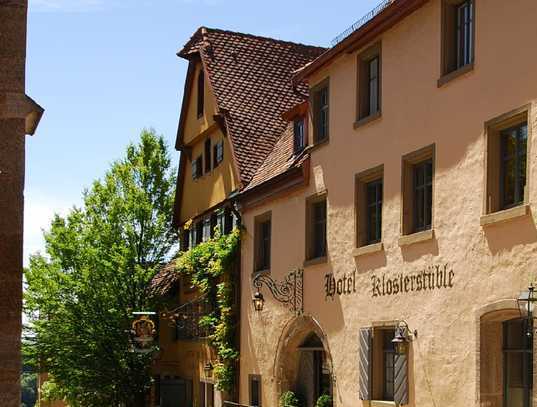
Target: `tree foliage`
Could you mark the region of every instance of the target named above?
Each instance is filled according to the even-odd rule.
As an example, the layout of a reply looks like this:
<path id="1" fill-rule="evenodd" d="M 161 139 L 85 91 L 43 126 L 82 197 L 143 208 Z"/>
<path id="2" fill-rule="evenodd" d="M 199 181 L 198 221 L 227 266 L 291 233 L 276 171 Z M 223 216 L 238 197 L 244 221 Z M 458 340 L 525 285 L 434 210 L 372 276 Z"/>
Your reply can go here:
<path id="1" fill-rule="evenodd" d="M 128 332 L 133 312 L 154 308 L 147 293 L 148 284 L 159 266 L 167 260 L 177 240 L 172 228 L 172 219 L 175 178 L 166 143 L 152 131 L 143 131 L 139 143 L 129 145 L 124 158 L 113 163 L 102 179 L 95 181 L 90 189 L 84 192 L 82 208 L 73 208 L 66 217 L 55 215 L 49 231 L 45 233 L 46 255 L 33 255 L 26 273 L 25 307 L 30 320 L 27 346 L 25 352 L 35 366 L 49 373 L 50 380 L 44 388 L 51 398 L 66 399 L 71 406 L 104 406 L 135 405 L 150 384 L 149 368 L 152 354 L 141 355 L 130 351 Z"/>
<path id="2" fill-rule="evenodd" d="M 239 352 L 236 348 L 235 339 L 237 322 L 234 307 L 234 286 L 233 265 L 240 246 L 241 231 L 236 227 L 230 234 L 222 235 L 218 229 L 214 238 L 202 243 L 191 249 L 180 254 L 176 261 L 176 271 L 183 275 L 190 276 L 194 285 L 204 294 L 211 307 L 212 311 L 200 320 L 200 324 L 211 332 L 209 339 L 218 356 L 218 361 L 214 369 L 217 382 L 217 388 L 227 392 L 231 392 L 236 381 L 236 362 L 239 357 Z"/>

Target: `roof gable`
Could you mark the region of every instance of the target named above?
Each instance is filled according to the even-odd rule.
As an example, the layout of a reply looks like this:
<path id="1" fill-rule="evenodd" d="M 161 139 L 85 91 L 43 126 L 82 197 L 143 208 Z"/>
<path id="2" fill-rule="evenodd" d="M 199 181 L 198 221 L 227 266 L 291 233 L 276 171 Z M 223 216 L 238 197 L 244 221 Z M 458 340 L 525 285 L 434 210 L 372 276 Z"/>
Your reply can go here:
<path id="1" fill-rule="evenodd" d="M 281 115 L 293 106 L 306 100 L 308 96 L 308 89 L 305 83 L 293 84 L 292 77 L 294 71 L 323 53 L 326 49 L 251 35 L 201 27 L 192 37 L 178 55 L 189 60 L 200 57 L 206 73 L 206 78 L 215 96 L 219 113 L 224 120 L 225 126 L 231 141 L 232 150 L 243 187 L 247 186 L 257 170 L 272 150 L 287 126 Z M 178 134 L 177 147 L 181 147 L 182 127 L 180 122 Z M 192 85 L 188 78 L 185 90 Z M 185 108 L 183 101 L 183 117 Z"/>

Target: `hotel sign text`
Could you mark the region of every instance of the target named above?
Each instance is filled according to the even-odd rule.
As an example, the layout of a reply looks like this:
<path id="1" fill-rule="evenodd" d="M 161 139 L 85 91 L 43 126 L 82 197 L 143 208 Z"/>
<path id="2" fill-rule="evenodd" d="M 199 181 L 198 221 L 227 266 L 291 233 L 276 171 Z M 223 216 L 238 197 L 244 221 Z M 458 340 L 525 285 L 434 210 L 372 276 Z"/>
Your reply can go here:
<path id="1" fill-rule="evenodd" d="M 415 292 L 423 292 L 444 289 L 448 289 L 453 287 L 455 274 L 448 264 L 430 266 L 417 272 L 407 274 L 401 273 L 394 275 L 391 273 L 385 273 L 381 275 L 371 275 L 371 297 L 378 297 L 400 295 Z M 349 274 L 345 273 L 338 279 L 331 273 L 325 275 L 325 291 L 326 299 L 334 299 L 335 295 L 345 295 L 357 293 L 356 284 L 356 269 L 353 272 Z"/>

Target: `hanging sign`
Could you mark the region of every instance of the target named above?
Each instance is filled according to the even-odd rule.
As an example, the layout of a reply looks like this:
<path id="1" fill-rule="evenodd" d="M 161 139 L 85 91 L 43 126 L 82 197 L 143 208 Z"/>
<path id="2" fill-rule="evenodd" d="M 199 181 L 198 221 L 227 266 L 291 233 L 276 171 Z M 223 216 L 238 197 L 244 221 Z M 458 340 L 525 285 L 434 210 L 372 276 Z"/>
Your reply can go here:
<path id="1" fill-rule="evenodd" d="M 131 334 L 135 352 L 142 353 L 148 353 L 154 350 L 155 346 L 155 341 L 156 333 L 155 324 L 149 316 L 155 313 L 134 313 L 138 317 L 132 322 L 131 329 Z"/>

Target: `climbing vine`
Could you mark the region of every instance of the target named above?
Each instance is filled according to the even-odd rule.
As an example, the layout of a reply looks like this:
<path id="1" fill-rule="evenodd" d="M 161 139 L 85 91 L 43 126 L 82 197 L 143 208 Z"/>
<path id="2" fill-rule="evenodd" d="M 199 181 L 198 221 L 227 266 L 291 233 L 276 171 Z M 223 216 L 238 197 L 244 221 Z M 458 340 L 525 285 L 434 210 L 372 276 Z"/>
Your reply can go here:
<path id="1" fill-rule="evenodd" d="M 234 342 L 235 322 L 233 292 L 233 282 L 231 271 L 238 252 L 240 241 L 240 230 L 236 227 L 230 234 L 222 235 L 217 231 L 214 238 L 200 244 L 188 251 L 181 253 L 176 262 L 176 270 L 181 274 L 190 276 L 193 284 L 205 295 L 211 307 L 211 312 L 200 320 L 200 326 L 208 329 L 210 333 L 209 338 L 211 346 L 217 351 L 218 361 L 214 368 L 214 372 L 217 383 L 217 389 L 231 393 L 235 382 L 236 364 L 239 354 Z"/>

